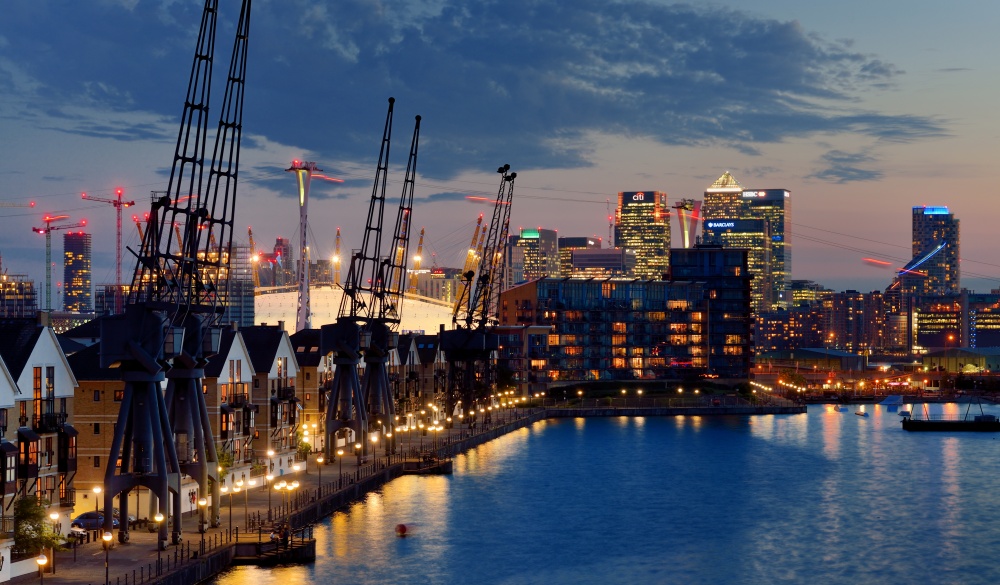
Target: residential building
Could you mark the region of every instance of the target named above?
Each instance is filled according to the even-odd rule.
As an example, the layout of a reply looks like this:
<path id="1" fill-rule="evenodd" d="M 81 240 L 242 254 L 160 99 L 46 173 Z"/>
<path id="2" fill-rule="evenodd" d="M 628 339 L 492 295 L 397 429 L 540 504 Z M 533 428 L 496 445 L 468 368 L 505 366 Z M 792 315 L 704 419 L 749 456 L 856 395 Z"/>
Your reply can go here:
<path id="1" fill-rule="evenodd" d="M 303 440 L 310 443 L 314 451 L 324 450 L 326 399 L 326 394 L 332 381 L 333 371 L 332 356 L 323 356 L 320 350 L 321 329 L 305 329 L 292 334 L 290 338 L 298 365 L 295 384 L 297 395 L 300 399 L 303 436 Z"/>
<path id="2" fill-rule="evenodd" d="M 572 250 L 570 257 L 570 276 L 600 278 L 623 277 L 633 277 L 637 261 L 635 251 L 622 248 L 591 248 L 587 249 Z"/>
<path id="3" fill-rule="evenodd" d="M 231 487 L 238 479 L 249 480 L 253 464 L 266 458 L 265 453 L 254 452 L 253 441 L 257 427 L 257 418 L 260 407 L 250 400 L 250 385 L 255 376 L 249 352 L 237 327 L 223 328 L 218 353 L 210 358 L 204 369 L 203 388 L 209 418 L 215 436 L 216 450 L 220 463 L 225 462 L 228 466 L 226 477 L 220 478 Z"/>
<path id="4" fill-rule="evenodd" d="M 64 234 L 63 240 L 64 246 L 64 278 L 63 307 L 64 311 L 88 313 L 93 311 L 91 264 L 91 235 L 82 231 L 78 232 L 69 231 Z"/>

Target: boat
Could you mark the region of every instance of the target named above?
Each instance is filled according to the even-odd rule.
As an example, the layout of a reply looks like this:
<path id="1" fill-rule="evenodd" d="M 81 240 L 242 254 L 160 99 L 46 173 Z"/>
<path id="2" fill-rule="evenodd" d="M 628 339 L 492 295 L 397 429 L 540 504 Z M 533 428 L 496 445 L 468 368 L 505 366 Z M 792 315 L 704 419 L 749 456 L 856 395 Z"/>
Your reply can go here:
<path id="1" fill-rule="evenodd" d="M 905 410 L 900 410 L 898 413 L 899 416 L 906 417 L 911 417 L 912 415 L 911 411 L 907 409 L 903 409 Z"/>
<path id="2" fill-rule="evenodd" d="M 910 415 L 902 418 L 902 428 L 907 431 L 972 432 L 1000 432 L 1000 419 L 996 415 L 984 413 L 980 402 L 980 414 L 970 416 L 972 402 L 962 417 L 936 416 L 929 415 L 925 410 L 923 418 L 914 418 Z"/>
<path id="3" fill-rule="evenodd" d="M 856 411 L 855 414 L 859 416 L 866 417 L 870 416 L 868 415 L 870 414 L 864 411 Z"/>

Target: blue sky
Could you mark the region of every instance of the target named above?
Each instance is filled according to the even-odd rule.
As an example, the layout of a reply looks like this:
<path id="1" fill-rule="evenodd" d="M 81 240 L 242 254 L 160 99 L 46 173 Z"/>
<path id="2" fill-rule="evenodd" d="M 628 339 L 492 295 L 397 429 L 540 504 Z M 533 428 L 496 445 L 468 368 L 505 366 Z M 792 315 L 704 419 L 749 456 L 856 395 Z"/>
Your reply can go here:
<path id="1" fill-rule="evenodd" d="M 911 206 L 948 205 L 962 221 L 963 286 L 982 291 L 1000 287 L 1000 262 L 992 258 L 997 117 L 991 98 L 997 87 L 996 4 L 985 2 L 805 2 L 762 0 L 690 5 L 656 2 L 458 1 L 408 2 L 256 0 L 252 17 L 237 237 L 251 224 L 260 248 L 298 232 L 293 177 L 283 172 L 292 159 L 312 160 L 345 184 L 314 183 L 310 208 L 314 256 L 332 255 L 334 227 L 342 227 L 345 250 L 359 245 L 389 95 L 396 98 L 390 193 L 398 197 L 414 115 L 422 115 L 414 223 L 426 226 L 425 257 L 435 254 L 439 265 L 459 266 L 478 213 L 490 210 L 464 199 L 468 195 L 491 197 L 497 190 L 495 167 L 507 162 L 518 172 L 512 226 L 556 228 L 561 235 L 607 235 L 607 201 L 621 191 L 661 189 L 676 199 L 699 196 L 726 169 L 748 188 L 788 188 L 793 196 L 793 277 L 817 280 L 838 290 L 884 288 L 893 272 L 861 261 L 869 256 L 902 265 L 909 257 Z M 35 210 L 0 209 L 0 249 L 6 269 L 43 279 L 44 242 L 28 230 L 47 211 L 88 219 L 94 234 L 96 284 L 113 280 L 114 213 L 110 207 L 81 202 L 79 192 L 108 197 L 120 185 L 146 209 L 150 190 L 165 190 L 202 4 L 196 0 L 6 1 L 0 30 L 0 201 L 37 201 Z M 216 74 L 227 68 L 237 0 L 221 0 Z M 123 240 L 135 244 L 135 228 L 127 222 Z M 56 234 L 53 255 L 61 253 L 61 236 Z"/>

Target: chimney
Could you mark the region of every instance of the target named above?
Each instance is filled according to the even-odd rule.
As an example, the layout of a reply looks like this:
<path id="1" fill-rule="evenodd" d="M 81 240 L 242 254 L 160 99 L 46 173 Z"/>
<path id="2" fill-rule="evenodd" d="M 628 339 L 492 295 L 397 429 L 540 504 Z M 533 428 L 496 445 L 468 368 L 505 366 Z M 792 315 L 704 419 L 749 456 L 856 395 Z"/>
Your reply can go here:
<path id="1" fill-rule="evenodd" d="M 40 311 L 37 313 L 38 317 L 38 324 L 43 327 L 51 327 L 51 313 L 48 311 Z"/>

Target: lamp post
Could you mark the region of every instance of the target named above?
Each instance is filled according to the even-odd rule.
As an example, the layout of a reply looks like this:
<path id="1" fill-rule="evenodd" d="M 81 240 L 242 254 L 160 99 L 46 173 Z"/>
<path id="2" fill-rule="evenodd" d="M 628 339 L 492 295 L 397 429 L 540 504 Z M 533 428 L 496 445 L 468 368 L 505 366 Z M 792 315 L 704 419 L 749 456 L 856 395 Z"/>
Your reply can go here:
<path id="1" fill-rule="evenodd" d="M 158 535 L 157 546 L 158 557 L 157 562 L 157 575 L 160 575 L 162 571 L 162 559 L 161 552 L 162 548 L 160 539 Z M 160 524 L 164 519 L 164 515 L 158 511 L 153 518 L 157 524 L 157 531 L 159 534 L 159 528 Z"/>
<path id="2" fill-rule="evenodd" d="M 372 447 L 373 463 L 375 462 L 377 451 L 376 446 L 377 448 L 378 436 L 374 434 L 371 438 Z"/>
<path id="3" fill-rule="evenodd" d="M 268 522 L 272 522 L 272 512 L 271 493 L 270 484 L 274 477 L 271 473 L 265 476 L 266 481 L 265 488 L 267 489 L 268 497 Z"/>
<path id="4" fill-rule="evenodd" d="M 344 449 L 338 449 L 337 454 L 339 462 L 339 469 L 338 490 L 343 476 L 342 470 L 344 453 Z"/>
<path id="5" fill-rule="evenodd" d="M 292 507 L 292 492 L 299 488 L 300 484 L 297 480 L 293 480 L 288 487 L 288 506 L 290 510 Z"/>
<path id="6" fill-rule="evenodd" d="M 61 532 L 61 526 L 59 521 L 59 517 L 60 517 L 58 512 L 51 512 L 49 515 L 50 520 L 53 522 L 53 530 L 55 534 L 59 535 Z M 56 569 L 56 562 L 55 548 L 53 545 L 52 552 L 52 572 L 54 576 Z"/>
<path id="7" fill-rule="evenodd" d="M 266 453 L 269 461 L 268 469 L 269 473 L 273 473 L 274 468 L 272 460 L 276 452 L 272 449 L 268 449 Z"/>
<path id="8" fill-rule="evenodd" d="M 323 485 L 322 480 L 322 469 L 324 461 L 324 456 L 320 455 L 316 458 L 317 464 L 319 477 L 319 481 L 320 495 L 322 495 L 322 489 Z"/>
<path id="9" fill-rule="evenodd" d="M 229 494 L 229 533 L 232 534 L 232 495 L 229 491 L 228 486 L 223 486 L 219 488 L 222 495 Z"/>
<path id="10" fill-rule="evenodd" d="M 105 564 L 106 580 L 105 585 L 110 585 L 109 570 L 109 553 L 111 545 L 111 541 L 113 537 L 111 532 L 105 531 L 102 536 L 103 545 L 105 552 Z"/>
<path id="11" fill-rule="evenodd" d="M 198 500 L 199 512 L 199 531 L 201 535 L 200 551 L 199 555 L 204 555 L 205 549 L 205 539 L 206 525 L 205 516 L 207 503 L 208 503 L 206 498 L 203 497 Z"/>
<path id="12" fill-rule="evenodd" d="M 355 446 L 354 446 L 356 454 L 357 462 L 357 466 L 360 467 L 361 463 L 361 452 L 362 444 L 360 443 L 355 443 Z"/>
<path id="13" fill-rule="evenodd" d="M 40 555 L 36 558 L 36 562 L 38 565 L 39 571 L 40 583 L 44 583 L 44 566 L 48 561 L 47 557 L 43 554 L 38 554 Z"/>
<path id="14" fill-rule="evenodd" d="M 100 486 L 93 486 L 92 490 L 95 496 L 95 512 L 99 512 L 99 496 L 103 491 Z"/>

